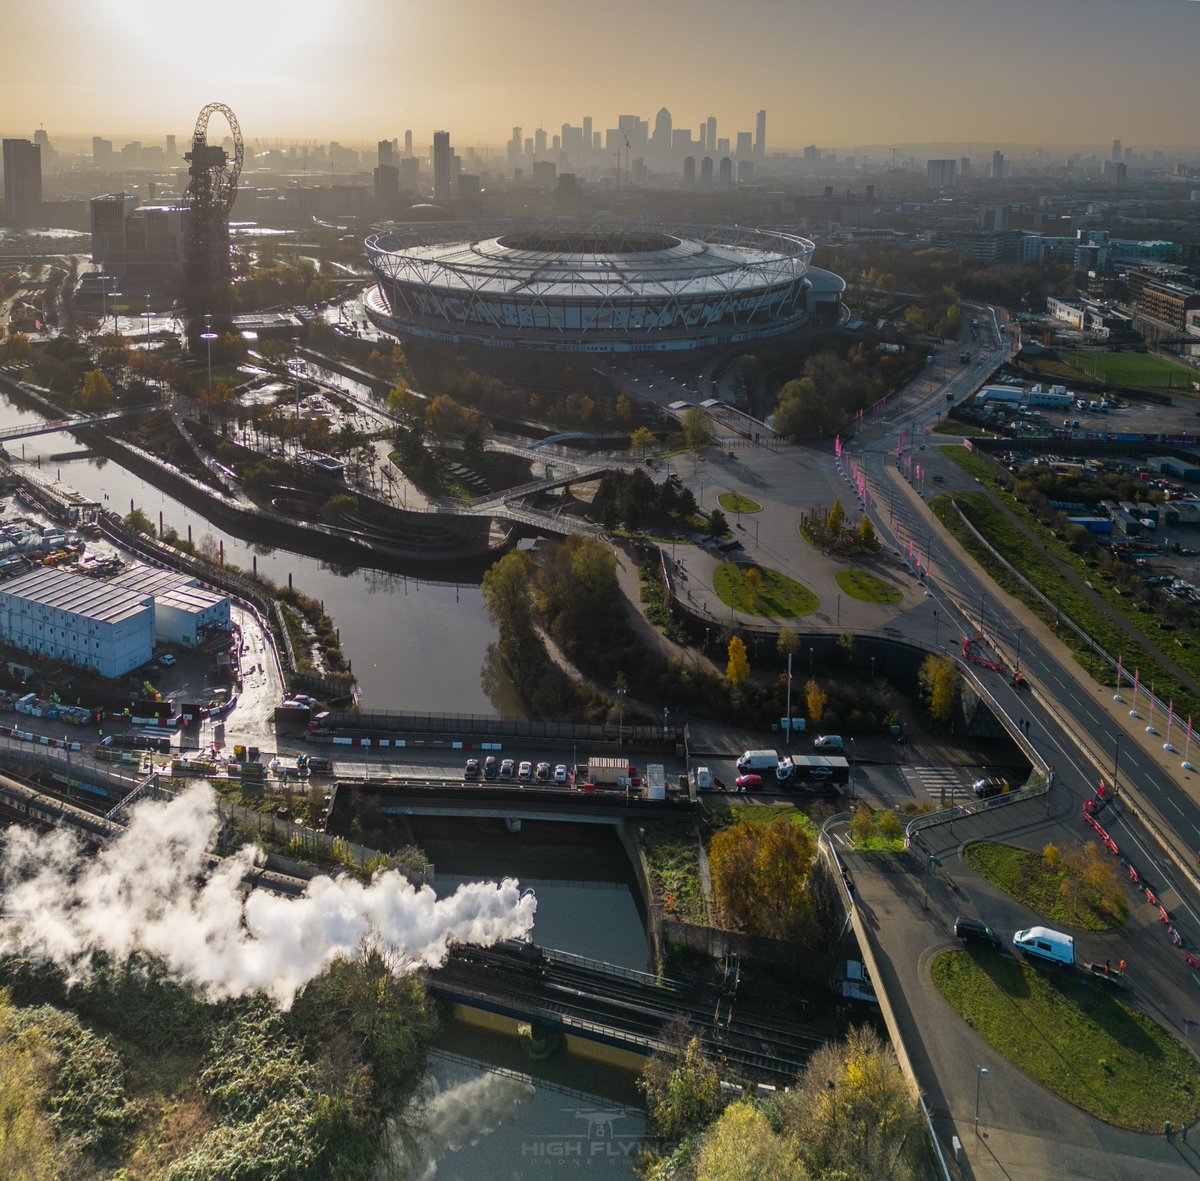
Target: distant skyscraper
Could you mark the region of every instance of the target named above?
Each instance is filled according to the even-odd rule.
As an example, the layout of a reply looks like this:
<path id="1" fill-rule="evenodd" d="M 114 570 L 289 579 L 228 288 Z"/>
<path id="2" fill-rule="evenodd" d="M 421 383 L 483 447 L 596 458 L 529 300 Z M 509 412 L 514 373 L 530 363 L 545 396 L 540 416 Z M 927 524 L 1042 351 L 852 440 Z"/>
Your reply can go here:
<path id="1" fill-rule="evenodd" d="M 384 140 L 378 141 L 377 148 L 377 165 L 382 168 L 385 167 L 391 167 L 395 164 L 392 140 Z"/>
<path id="2" fill-rule="evenodd" d="M 737 180 L 739 184 L 748 184 L 753 181 L 754 171 L 754 161 L 749 159 L 743 159 L 738 162 Z"/>
<path id="3" fill-rule="evenodd" d="M 399 209 L 400 197 L 400 170 L 391 163 L 384 164 L 381 159 L 380 165 L 374 170 L 375 207 L 377 215 L 384 217 L 395 217 Z"/>
<path id="4" fill-rule="evenodd" d="M 1002 179 L 1004 176 L 1005 158 L 1001 151 L 997 150 L 992 154 L 991 173 L 992 179 Z"/>
<path id="5" fill-rule="evenodd" d="M 927 187 L 932 190 L 939 190 L 954 187 L 957 167 L 957 162 L 952 159 L 927 160 Z"/>
<path id="6" fill-rule="evenodd" d="M 694 189 L 696 176 L 696 162 L 695 157 L 690 155 L 685 158 L 683 173 L 685 187 Z"/>
<path id="7" fill-rule="evenodd" d="M 112 141 L 98 136 L 93 138 L 92 143 L 93 166 L 97 168 L 106 169 L 111 167 L 113 156 L 113 145 Z"/>
<path id="8" fill-rule="evenodd" d="M 404 150 L 405 156 L 411 157 L 413 154 L 413 131 L 410 129 L 405 131 L 404 142 Z"/>
<path id="9" fill-rule="evenodd" d="M 715 116 L 709 116 L 706 121 L 706 134 L 705 139 L 707 151 L 712 155 L 716 155 L 718 151 L 717 136 L 717 122 Z"/>
<path id="10" fill-rule="evenodd" d="M 539 127 L 535 132 L 534 141 L 534 155 L 536 159 L 544 159 L 547 153 L 547 133 L 544 129 Z"/>
<path id="11" fill-rule="evenodd" d="M 175 134 L 166 136 L 166 157 L 168 161 L 174 161 L 178 159 Z"/>
<path id="12" fill-rule="evenodd" d="M 711 191 L 713 187 L 714 166 L 712 157 L 707 155 L 701 160 L 700 182 L 700 186 L 703 191 Z"/>
<path id="13" fill-rule="evenodd" d="M 767 113 L 765 109 L 757 111 L 754 150 L 755 156 L 761 159 L 765 157 L 766 147 L 766 121 Z"/>
<path id="14" fill-rule="evenodd" d="M 593 150 L 596 146 L 593 136 L 593 124 L 592 117 L 586 115 L 582 121 L 582 131 L 583 145 L 585 152 Z"/>
<path id="15" fill-rule="evenodd" d="M 736 136 L 736 156 L 739 158 L 748 158 L 752 153 L 753 148 L 752 143 L 752 133 L 747 132 L 738 132 Z"/>
<path id="16" fill-rule="evenodd" d="M 515 165 L 519 163 L 521 158 L 522 129 L 519 125 L 512 128 L 512 134 L 507 146 L 507 158 L 510 165 Z"/>
<path id="17" fill-rule="evenodd" d="M 960 158 L 959 163 L 959 175 L 963 178 L 968 178 L 971 174 L 971 162 L 970 158 L 965 156 Z"/>
<path id="18" fill-rule="evenodd" d="M 1114 138 L 1112 145 L 1112 150 L 1111 159 L 1115 161 L 1120 161 L 1122 158 L 1122 146 L 1120 138 Z"/>
<path id="19" fill-rule="evenodd" d="M 731 153 L 731 146 L 730 139 L 726 137 L 717 138 L 716 145 L 716 154 L 719 156 L 729 156 Z M 711 146 L 711 136 L 710 138 L 710 148 Z"/>
<path id="20" fill-rule="evenodd" d="M 658 111 L 655 122 L 651 145 L 657 154 L 666 155 L 670 150 L 672 139 L 672 117 L 670 111 L 664 107 Z"/>
<path id="21" fill-rule="evenodd" d="M 727 192 L 731 190 L 732 186 L 732 159 L 727 155 L 722 157 L 719 163 L 719 187 L 721 192 Z"/>
<path id="22" fill-rule="evenodd" d="M 4 178 L 5 213 L 7 222 L 11 225 L 30 225 L 39 221 L 42 201 L 41 146 L 27 140 L 4 139 L 2 146 Z"/>
<path id="23" fill-rule="evenodd" d="M 446 131 L 434 131 L 433 152 L 434 201 L 445 202 L 450 200 L 452 190 L 453 166 L 453 153 L 450 143 L 450 133 Z"/>

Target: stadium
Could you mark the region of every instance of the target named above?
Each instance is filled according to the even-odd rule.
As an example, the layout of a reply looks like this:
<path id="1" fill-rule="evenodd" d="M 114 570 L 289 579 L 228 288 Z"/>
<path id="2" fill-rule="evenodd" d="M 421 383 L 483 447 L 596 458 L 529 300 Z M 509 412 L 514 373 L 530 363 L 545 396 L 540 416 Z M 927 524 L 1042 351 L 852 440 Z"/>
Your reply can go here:
<path id="1" fill-rule="evenodd" d="M 671 352 L 724 346 L 783 335 L 808 323 L 835 320 L 845 283 L 835 275 L 810 266 L 814 243 L 790 233 L 737 227 L 614 225 L 572 226 L 532 223 L 475 224 L 457 222 L 395 227 L 368 237 L 365 248 L 377 283 L 365 300 L 368 314 L 379 328 L 397 336 L 503 348 L 579 353 Z"/>

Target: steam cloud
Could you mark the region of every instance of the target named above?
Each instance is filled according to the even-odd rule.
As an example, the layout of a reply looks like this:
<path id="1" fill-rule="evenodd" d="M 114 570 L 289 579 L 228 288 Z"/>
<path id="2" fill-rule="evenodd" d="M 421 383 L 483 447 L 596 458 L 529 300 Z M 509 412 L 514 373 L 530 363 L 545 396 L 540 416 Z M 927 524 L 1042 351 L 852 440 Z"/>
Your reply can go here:
<path id="1" fill-rule="evenodd" d="M 368 886 L 349 878 L 315 877 L 301 897 L 282 897 L 257 888 L 246 895 L 241 879 L 263 860 L 262 850 L 247 846 L 209 871 L 206 851 L 219 821 L 214 791 L 200 783 L 167 802 L 143 802 L 133 810 L 127 832 L 92 858 L 81 854 L 78 840 L 61 829 L 43 836 L 23 827 L 10 829 L 0 856 L 0 880 L 4 889 L 0 950 L 52 962 L 77 979 L 86 975 L 92 953 L 101 952 L 121 963 L 138 951 L 160 958 L 176 976 L 197 986 L 213 1001 L 263 992 L 287 1009 L 300 989 L 335 958 L 353 956 L 364 942 L 395 952 L 400 972 L 442 963 L 450 941 L 485 945 L 526 934 L 532 927 L 537 900 L 514 880 L 465 884 L 441 901 L 430 887 L 416 888 L 395 871 L 379 873 Z"/>

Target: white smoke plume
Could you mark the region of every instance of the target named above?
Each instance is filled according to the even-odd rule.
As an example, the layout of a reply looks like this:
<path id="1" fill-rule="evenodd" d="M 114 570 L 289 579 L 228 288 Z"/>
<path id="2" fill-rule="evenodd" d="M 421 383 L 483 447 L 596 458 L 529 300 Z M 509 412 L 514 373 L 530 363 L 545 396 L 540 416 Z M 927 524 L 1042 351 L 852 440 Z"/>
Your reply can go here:
<path id="1" fill-rule="evenodd" d="M 132 812 L 127 832 L 93 856 L 83 852 L 76 838 L 59 829 L 43 836 L 25 828 L 10 828 L 0 858 L 0 882 L 3 888 L 0 951 L 52 962 L 77 979 L 85 974 L 92 954 L 99 951 L 120 962 L 141 951 L 161 959 L 177 977 L 196 985 L 213 1001 L 262 992 L 287 1009 L 300 989 L 336 958 L 353 956 L 365 942 L 392 951 L 401 972 L 442 963 L 451 941 L 484 945 L 525 934 L 532 929 L 537 900 L 514 880 L 466 884 L 441 901 L 429 887 L 416 888 L 394 871 L 379 873 L 368 886 L 348 877 L 312 879 L 302 897 L 284 897 L 259 888 L 247 894 L 241 878 L 263 860 L 261 850 L 247 846 L 209 871 L 207 850 L 219 821 L 213 789 L 202 782 L 169 801 L 140 803 Z"/>

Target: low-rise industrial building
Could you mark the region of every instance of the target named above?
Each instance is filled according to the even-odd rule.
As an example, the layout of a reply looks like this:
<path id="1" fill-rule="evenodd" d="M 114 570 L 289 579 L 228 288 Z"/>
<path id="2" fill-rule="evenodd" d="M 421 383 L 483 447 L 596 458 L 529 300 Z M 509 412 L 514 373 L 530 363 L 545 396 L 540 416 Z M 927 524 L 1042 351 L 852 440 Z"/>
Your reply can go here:
<path id="1" fill-rule="evenodd" d="M 231 620 L 230 596 L 201 586 L 198 579 L 189 574 L 143 566 L 135 566 L 112 579 L 109 584 L 152 597 L 154 607 L 154 634 L 159 641 L 194 647 L 203 642 L 206 634 L 215 631 L 229 632 Z"/>
<path id="2" fill-rule="evenodd" d="M 154 609 L 152 596 L 87 577 L 45 566 L 0 585 L 0 640 L 47 660 L 60 660 L 111 678 L 122 676 L 151 660 L 154 646 Z"/>

